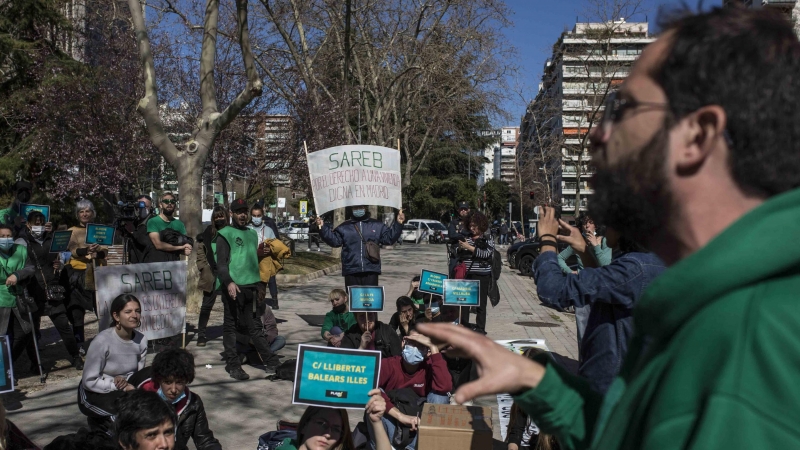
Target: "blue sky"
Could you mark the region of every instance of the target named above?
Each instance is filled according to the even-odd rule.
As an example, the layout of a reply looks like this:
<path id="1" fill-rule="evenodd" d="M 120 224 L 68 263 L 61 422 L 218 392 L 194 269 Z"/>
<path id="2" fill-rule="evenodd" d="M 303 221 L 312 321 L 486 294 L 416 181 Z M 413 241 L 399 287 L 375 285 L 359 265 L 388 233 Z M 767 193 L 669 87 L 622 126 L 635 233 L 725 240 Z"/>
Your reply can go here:
<path id="1" fill-rule="evenodd" d="M 552 46 L 565 28 L 572 29 L 581 12 L 585 0 L 505 0 L 512 13 L 511 18 L 513 26 L 504 30 L 505 39 L 517 49 L 517 57 L 515 63 L 519 69 L 517 76 L 508 78 L 508 83 L 512 91 L 509 102 L 503 109 L 511 114 L 511 122 L 503 125 L 518 126 L 521 117 L 525 110 L 525 104 L 519 93 L 529 100 L 535 96 L 546 59 L 550 56 Z M 659 5 L 676 6 L 682 4 L 682 0 L 643 0 L 643 6 L 647 11 L 639 17 L 625 18 L 629 21 L 649 21 L 651 31 L 655 31 Z M 703 4 L 705 8 L 722 4 L 722 0 L 705 0 Z M 692 7 L 697 6 L 697 0 L 689 0 L 685 2 Z M 584 17 L 578 20 L 584 21 L 588 19 Z"/>

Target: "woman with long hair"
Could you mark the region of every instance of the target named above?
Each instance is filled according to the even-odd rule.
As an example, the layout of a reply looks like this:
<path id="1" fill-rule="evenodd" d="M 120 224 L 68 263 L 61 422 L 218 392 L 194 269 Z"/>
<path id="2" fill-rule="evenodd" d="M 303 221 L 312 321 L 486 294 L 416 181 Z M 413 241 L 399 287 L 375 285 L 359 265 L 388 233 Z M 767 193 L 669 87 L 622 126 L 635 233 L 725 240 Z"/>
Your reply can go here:
<path id="1" fill-rule="evenodd" d="M 485 215 L 475 210 L 469 217 L 469 236 L 458 243 L 459 249 L 460 258 L 466 269 L 466 280 L 479 280 L 479 304 L 477 308 L 477 315 L 474 327 L 475 331 L 485 334 L 488 293 L 491 281 L 492 259 L 495 245 L 491 239 L 486 239 L 485 234 L 489 227 L 489 222 Z M 462 308 L 461 324 L 469 326 L 470 308 Z"/>
<path id="2" fill-rule="evenodd" d="M 78 392 L 79 409 L 86 416 L 90 428 L 106 431 L 110 425 L 116 412 L 116 400 L 126 391 L 134 390 L 134 386 L 128 383 L 128 377 L 145 367 L 147 350 L 147 338 L 135 329 L 141 324 L 141 306 L 139 300 L 131 294 L 121 294 L 113 300 L 109 309 L 111 324 L 109 328 L 100 332 L 91 343 L 86 358 L 83 375 Z"/>

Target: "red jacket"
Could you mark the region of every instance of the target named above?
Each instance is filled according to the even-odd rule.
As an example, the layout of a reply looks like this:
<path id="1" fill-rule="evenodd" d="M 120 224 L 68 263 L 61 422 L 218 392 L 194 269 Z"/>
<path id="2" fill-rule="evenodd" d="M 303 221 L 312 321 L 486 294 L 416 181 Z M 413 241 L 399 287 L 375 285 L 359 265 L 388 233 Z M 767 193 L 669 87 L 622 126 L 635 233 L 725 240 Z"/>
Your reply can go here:
<path id="1" fill-rule="evenodd" d="M 394 407 L 385 392 L 397 389 L 410 388 L 421 397 L 425 397 L 432 392 L 442 395 L 446 394 L 452 390 L 452 379 L 445 362 L 441 354 L 436 353 L 421 363 L 417 371 L 413 374 L 407 374 L 403 369 L 401 356 L 386 358 L 382 359 L 380 372 L 379 387 L 384 391 L 383 396 L 386 402 L 386 412 Z"/>

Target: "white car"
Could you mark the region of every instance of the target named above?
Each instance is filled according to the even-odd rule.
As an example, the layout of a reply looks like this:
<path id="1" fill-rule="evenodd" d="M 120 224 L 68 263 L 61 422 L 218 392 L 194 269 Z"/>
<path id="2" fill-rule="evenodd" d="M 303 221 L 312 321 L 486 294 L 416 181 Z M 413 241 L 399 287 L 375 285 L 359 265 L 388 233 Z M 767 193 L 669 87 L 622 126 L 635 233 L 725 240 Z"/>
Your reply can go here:
<path id="1" fill-rule="evenodd" d="M 443 238 L 446 239 L 448 234 L 447 228 L 439 221 L 426 219 L 413 219 L 408 221 L 404 224 L 401 236 L 403 241 L 412 241 L 418 243 L 426 240 L 437 231 L 441 231 Z"/>
<path id="2" fill-rule="evenodd" d="M 308 239 L 309 225 L 308 223 L 298 220 L 290 220 L 284 224 L 283 228 L 279 229 L 279 232 L 287 236 L 291 239 L 299 241 L 304 241 Z"/>

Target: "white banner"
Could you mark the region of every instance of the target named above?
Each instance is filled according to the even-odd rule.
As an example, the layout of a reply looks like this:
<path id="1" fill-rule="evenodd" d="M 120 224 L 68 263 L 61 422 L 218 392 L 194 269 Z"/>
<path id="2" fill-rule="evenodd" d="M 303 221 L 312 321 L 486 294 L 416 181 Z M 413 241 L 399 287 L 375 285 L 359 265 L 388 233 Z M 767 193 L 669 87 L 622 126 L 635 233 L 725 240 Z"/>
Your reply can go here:
<path id="1" fill-rule="evenodd" d="M 398 150 L 384 147 L 367 145 L 344 145 L 308 153 L 307 157 L 316 213 L 323 214 L 334 209 L 348 206 L 369 205 L 376 205 L 392 207 L 399 209 L 402 207 L 400 154 Z"/>
<path id="2" fill-rule="evenodd" d="M 186 261 L 152 263 L 99 267 L 95 269 L 99 323 L 99 330 L 108 329 L 111 319 L 109 309 L 114 298 L 122 294 L 133 294 L 140 302 L 142 311 L 141 325 L 137 330 L 144 334 L 149 340 L 174 336 L 183 332 L 186 318 Z"/>

